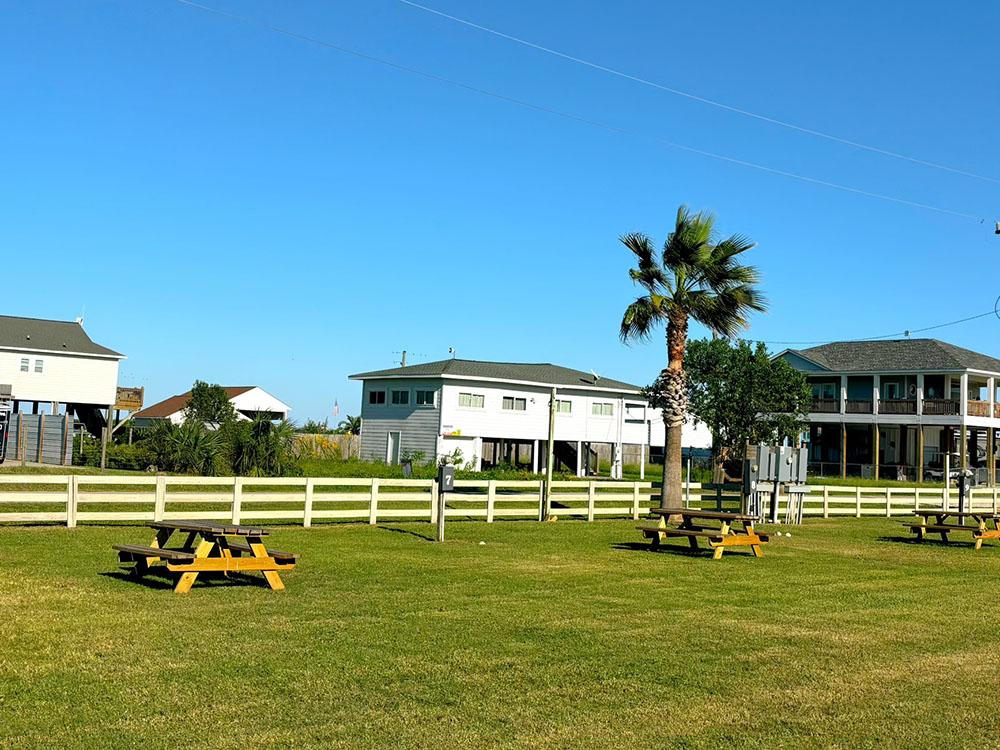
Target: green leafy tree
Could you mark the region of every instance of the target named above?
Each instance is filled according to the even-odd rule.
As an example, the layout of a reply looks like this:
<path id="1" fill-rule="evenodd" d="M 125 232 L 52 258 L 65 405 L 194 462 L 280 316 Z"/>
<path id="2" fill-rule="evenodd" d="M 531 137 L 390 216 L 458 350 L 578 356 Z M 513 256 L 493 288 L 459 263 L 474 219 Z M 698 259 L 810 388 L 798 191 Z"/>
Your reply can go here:
<path id="1" fill-rule="evenodd" d="M 805 417 L 811 404 L 811 392 L 804 375 L 783 360 L 771 358 L 763 343 L 753 346 L 744 340 L 734 344 L 722 339 L 689 341 L 686 360 L 690 415 L 707 426 L 713 437 L 713 454 L 719 466 L 726 464 L 727 473 L 736 474 L 746 446 L 760 443 L 777 444 L 786 439 L 793 441 L 805 427 Z"/>
<path id="2" fill-rule="evenodd" d="M 361 430 L 361 416 L 355 416 L 347 415 L 345 419 L 338 424 L 336 432 L 342 434 L 359 435 Z"/>
<path id="3" fill-rule="evenodd" d="M 649 237 L 636 233 L 621 236 L 621 241 L 635 256 L 638 265 L 629 271 L 631 279 L 645 292 L 627 307 L 621 321 L 620 336 L 623 341 L 648 340 L 660 325 L 666 326 L 667 365 L 656 382 L 657 392 L 656 405 L 662 410 L 666 431 L 661 507 L 679 507 L 681 503 L 681 458 L 682 428 L 687 412 L 687 386 L 684 366 L 689 322 L 692 318 L 720 336 L 732 337 L 747 326 L 750 312 L 766 310 L 765 300 L 757 287 L 759 275 L 755 267 L 742 264 L 740 256 L 755 246 L 748 238 L 737 234 L 716 242 L 713 216 L 705 212 L 694 214 L 682 205 L 677 212 L 674 228 L 659 252 Z"/>
<path id="4" fill-rule="evenodd" d="M 222 450 L 222 441 L 220 432 L 206 428 L 203 423 L 191 420 L 178 425 L 162 420 L 154 425 L 142 442 L 147 444 L 157 467 L 168 471 L 198 475 L 213 475 L 217 473 L 217 466 Z"/>
<path id="5" fill-rule="evenodd" d="M 185 421 L 193 421 L 204 425 L 219 426 L 228 424 L 236 420 L 237 416 L 236 411 L 223 387 L 217 384 L 210 384 L 200 380 L 196 380 L 191 390 L 191 396 L 183 412 Z"/>

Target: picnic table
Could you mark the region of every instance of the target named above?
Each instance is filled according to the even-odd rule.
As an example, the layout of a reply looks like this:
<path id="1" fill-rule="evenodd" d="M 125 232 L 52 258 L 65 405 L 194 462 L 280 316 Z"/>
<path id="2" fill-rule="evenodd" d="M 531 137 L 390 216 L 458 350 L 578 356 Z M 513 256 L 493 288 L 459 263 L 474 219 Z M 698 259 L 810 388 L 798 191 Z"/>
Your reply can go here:
<path id="1" fill-rule="evenodd" d="M 693 509 L 651 509 L 653 515 L 660 516 L 657 524 L 642 524 L 635 527 L 650 539 L 653 547 L 657 547 L 669 537 L 686 537 L 692 549 L 699 549 L 699 538 L 705 538 L 713 550 L 713 559 L 720 559 L 727 547 L 749 546 L 756 558 L 762 556 L 762 545 L 769 541 L 769 535 L 757 533 L 753 525 L 757 519 L 755 515 Z"/>
<path id="2" fill-rule="evenodd" d="M 270 533 L 262 528 L 206 521 L 161 521 L 147 524 L 157 532 L 149 546 L 122 544 L 112 545 L 119 554 L 119 561 L 135 563 L 134 574 L 141 577 L 154 565 L 163 565 L 172 573 L 179 573 L 174 592 L 187 593 L 201 572 L 261 572 L 272 590 L 284 590 L 279 571 L 294 569 L 297 554 L 268 549 L 262 539 Z M 167 543 L 176 531 L 187 535 L 180 547 L 168 548 Z"/>
<path id="3" fill-rule="evenodd" d="M 948 511 L 940 510 L 916 510 L 912 512 L 918 519 L 905 523 L 916 536 L 918 541 L 923 541 L 928 532 L 939 533 L 943 542 L 949 543 L 948 534 L 955 532 L 968 532 L 972 534 L 976 550 L 980 549 L 985 539 L 1000 539 L 1000 515 L 992 510 L 986 511 Z M 972 519 L 973 523 L 965 523 L 965 517 Z M 957 522 L 951 521 L 956 518 Z"/>

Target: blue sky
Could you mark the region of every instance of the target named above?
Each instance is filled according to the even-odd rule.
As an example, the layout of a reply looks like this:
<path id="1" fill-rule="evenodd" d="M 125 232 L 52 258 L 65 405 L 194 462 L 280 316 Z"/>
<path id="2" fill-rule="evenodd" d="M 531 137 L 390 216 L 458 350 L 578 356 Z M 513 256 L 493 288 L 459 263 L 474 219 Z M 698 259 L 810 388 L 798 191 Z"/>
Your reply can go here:
<path id="1" fill-rule="evenodd" d="M 347 374 L 392 365 L 405 348 L 414 362 L 445 358 L 450 346 L 465 358 L 554 362 L 640 383 L 649 381 L 664 362 L 661 341 L 626 348 L 616 338 L 621 312 L 634 293 L 618 235 L 639 229 L 662 241 L 680 203 L 715 211 L 721 231 L 751 235 L 772 310 L 754 318 L 749 337 L 773 341 L 873 336 L 965 317 L 993 308 L 1000 244 L 991 224 L 1000 217 L 1000 184 L 902 162 L 766 124 L 560 60 L 389 0 L 281 3 L 276 0 L 205 0 L 206 4 L 489 90 L 649 136 L 631 137 L 517 106 L 164 0 L 51 0 L 45 3 L 7 3 L 0 31 L 0 250 L 8 276 L 3 313 L 71 320 L 82 313 L 95 340 L 126 353 L 120 384 L 146 386 L 148 400 L 180 392 L 196 378 L 227 384 L 260 384 L 293 405 L 296 420 L 358 410 L 360 388 Z M 986 4 L 838 3 L 477 2 L 425 0 L 446 12 L 651 80 L 839 136 L 1000 179 L 997 7 Z M 986 219 L 986 223 L 830 189 L 665 147 L 656 138 Z M 955 343 L 1000 356 L 1000 321 L 987 318 L 936 332 Z"/>

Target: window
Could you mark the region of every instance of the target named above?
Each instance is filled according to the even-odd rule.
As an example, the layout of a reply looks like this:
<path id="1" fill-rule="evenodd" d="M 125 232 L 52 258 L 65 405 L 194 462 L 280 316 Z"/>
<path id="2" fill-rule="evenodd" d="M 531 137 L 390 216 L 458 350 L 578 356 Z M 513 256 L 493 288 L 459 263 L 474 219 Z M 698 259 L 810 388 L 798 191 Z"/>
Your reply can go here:
<path id="1" fill-rule="evenodd" d="M 43 360 L 39 359 L 36 359 L 34 365 L 34 373 L 43 373 Z"/>
<path id="2" fill-rule="evenodd" d="M 392 393 L 391 403 L 394 405 L 409 405 L 409 396 L 410 394 L 408 390 L 393 390 Z"/>
<path id="3" fill-rule="evenodd" d="M 20 362 L 20 372 L 29 372 L 29 358 L 22 358 Z"/>
<path id="4" fill-rule="evenodd" d="M 463 393 L 459 393 L 459 406 L 469 408 L 483 408 L 485 404 L 485 398 L 483 394 Z"/>
<path id="5" fill-rule="evenodd" d="M 369 404 L 374 405 L 384 405 L 386 402 L 386 391 L 382 390 L 373 390 L 369 392 Z"/>
<path id="6" fill-rule="evenodd" d="M 592 405 L 592 414 L 598 416 L 613 416 L 613 403 L 603 402 L 594 402 Z"/>
<path id="7" fill-rule="evenodd" d="M 568 400 L 560 400 L 556 399 L 556 413 L 572 413 L 572 402 Z"/>
<path id="8" fill-rule="evenodd" d="M 417 390 L 416 392 L 415 401 L 416 405 L 427 406 L 433 406 L 435 402 L 435 390 Z"/>
<path id="9" fill-rule="evenodd" d="M 516 411 L 526 411 L 526 399 L 524 398 L 505 396 L 502 400 L 502 409 Z"/>

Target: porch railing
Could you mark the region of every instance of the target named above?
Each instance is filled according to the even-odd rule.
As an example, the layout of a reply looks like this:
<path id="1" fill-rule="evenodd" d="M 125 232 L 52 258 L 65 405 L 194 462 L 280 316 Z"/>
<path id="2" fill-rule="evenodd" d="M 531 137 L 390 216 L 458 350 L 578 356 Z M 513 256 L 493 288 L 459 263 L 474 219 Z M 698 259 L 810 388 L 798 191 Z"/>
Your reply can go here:
<path id="1" fill-rule="evenodd" d="M 986 417 L 990 417 L 990 403 L 987 401 L 973 400 L 969 400 L 967 404 L 969 416 Z"/>
<path id="2" fill-rule="evenodd" d="M 917 402 L 913 399 L 884 399 L 879 401 L 879 414 L 892 414 L 915 415 L 917 412 Z"/>
<path id="3" fill-rule="evenodd" d="M 960 405 L 958 401 L 947 399 L 924 399 L 923 404 L 923 414 L 937 416 L 958 415 L 960 412 Z"/>
<path id="4" fill-rule="evenodd" d="M 853 413 L 870 414 L 873 410 L 873 403 L 871 399 L 846 399 L 845 410 L 848 413 Z"/>
<path id="5" fill-rule="evenodd" d="M 840 404 L 839 399 L 818 399 L 814 398 L 811 407 L 810 411 L 814 413 L 839 413 L 840 409 Z"/>

